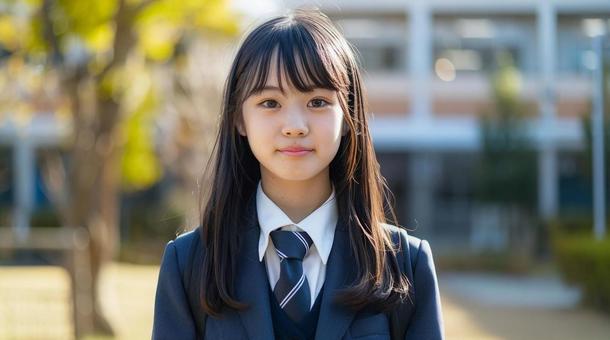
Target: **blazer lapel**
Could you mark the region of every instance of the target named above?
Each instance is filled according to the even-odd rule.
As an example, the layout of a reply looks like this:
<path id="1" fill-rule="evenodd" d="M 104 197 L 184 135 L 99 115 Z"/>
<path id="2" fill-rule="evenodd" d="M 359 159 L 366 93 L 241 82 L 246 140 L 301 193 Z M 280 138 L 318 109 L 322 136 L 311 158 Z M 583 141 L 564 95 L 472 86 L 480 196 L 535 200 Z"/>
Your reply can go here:
<path id="1" fill-rule="evenodd" d="M 250 216 L 250 222 L 247 228 L 244 232 L 239 254 L 241 261 L 239 262 L 236 280 L 236 296 L 239 301 L 250 305 L 246 309 L 238 312 L 243 325 L 246 330 L 249 339 L 273 339 L 274 337 L 269 298 L 269 285 L 264 263 L 258 260 L 258 242 L 260 231 L 256 218 L 255 205 L 250 204 L 249 215 L 252 215 L 252 209 L 254 209 L 253 216 Z"/>
<path id="2" fill-rule="evenodd" d="M 356 312 L 341 305 L 333 301 L 341 290 L 353 282 L 356 271 L 355 264 L 350 252 L 349 245 L 349 237 L 347 229 L 339 222 L 336 229 L 332 248 L 327 266 L 324 287 L 315 339 L 320 340 L 325 339 L 340 339 L 345 333 L 356 313 Z"/>

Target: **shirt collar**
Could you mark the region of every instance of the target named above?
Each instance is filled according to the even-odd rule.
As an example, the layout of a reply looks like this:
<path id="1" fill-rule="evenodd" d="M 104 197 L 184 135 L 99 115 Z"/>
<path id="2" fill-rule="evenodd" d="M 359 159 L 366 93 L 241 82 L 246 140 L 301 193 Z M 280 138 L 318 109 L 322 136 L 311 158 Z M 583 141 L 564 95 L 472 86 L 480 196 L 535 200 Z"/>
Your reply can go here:
<path id="1" fill-rule="evenodd" d="M 294 223 L 264 192 L 260 180 L 259 182 L 256 194 L 256 203 L 258 219 L 260 227 L 259 248 L 258 246 L 259 260 L 262 261 L 269 243 L 269 235 L 271 231 L 290 225 L 294 225 L 306 232 L 311 237 L 324 265 L 326 265 L 332 247 L 338 215 L 334 189 L 334 187 L 328 199 L 318 208 L 298 223 Z"/>

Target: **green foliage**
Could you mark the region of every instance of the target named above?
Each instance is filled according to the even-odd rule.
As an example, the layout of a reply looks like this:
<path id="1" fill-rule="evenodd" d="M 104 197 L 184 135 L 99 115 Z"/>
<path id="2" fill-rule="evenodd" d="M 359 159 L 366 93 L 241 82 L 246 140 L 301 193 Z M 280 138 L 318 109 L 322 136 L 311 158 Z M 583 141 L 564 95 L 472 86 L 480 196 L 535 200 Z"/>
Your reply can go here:
<path id="1" fill-rule="evenodd" d="M 530 210 L 535 206 L 537 189 L 536 180 L 536 153 L 526 132 L 526 123 L 527 109 L 519 102 L 520 76 L 509 55 L 502 55 L 499 61 L 499 68 L 492 80 L 495 109 L 481 117 L 481 138 L 482 146 L 481 159 L 477 174 L 476 195 L 482 201 L 514 205 Z"/>
<path id="2" fill-rule="evenodd" d="M 554 235 L 583 235 L 590 234 L 592 229 L 593 223 L 592 215 L 579 215 L 561 216 L 561 217 L 551 221 L 549 221 L 549 231 Z"/>
<path id="3" fill-rule="evenodd" d="M 578 285 L 583 289 L 585 302 L 602 309 L 606 311 L 610 311 L 610 238 L 600 241 L 595 241 L 590 234 L 566 234 L 558 231 L 554 231 L 552 239 L 553 251 L 563 278 L 568 282 Z"/>
<path id="4" fill-rule="evenodd" d="M 577 216 L 563 217 L 559 220 L 552 222 L 550 227 L 552 246 L 562 277 L 567 281 L 580 286 L 583 290 L 585 302 L 610 313 L 610 237 L 600 241 L 595 240 L 592 234 L 593 222 L 591 215 L 586 216 Z M 610 63 L 606 62 L 604 70 L 604 100 L 605 104 L 604 117 L 604 141 L 606 165 L 606 192 L 608 198 L 610 193 L 610 168 L 609 164 L 610 154 L 610 96 L 607 83 L 610 79 Z M 585 138 L 586 152 L 583 169 L 585 169 L 584 177 L 591 180 L 592 176 L 592 116 L 590 106 L 588 114 L 583 115 L 583 130 Z M 610 224 L 606 224 L 606 230 L 610 230 Z"/>

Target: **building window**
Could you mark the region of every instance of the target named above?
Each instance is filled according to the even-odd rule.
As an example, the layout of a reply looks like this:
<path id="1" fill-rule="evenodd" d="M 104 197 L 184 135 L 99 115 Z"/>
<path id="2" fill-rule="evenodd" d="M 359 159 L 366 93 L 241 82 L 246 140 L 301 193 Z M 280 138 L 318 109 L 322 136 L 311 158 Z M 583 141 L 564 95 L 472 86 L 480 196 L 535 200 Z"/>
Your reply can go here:
<path id="1" fill-rule="evenodd" d="M 381 14 L 353 15 L 346 15 L 344 14 L 331 17 L 335 23 L 344 34 L 348 40 L 358 51 L 362 63 L 366 71 L 379 72 L 389 72 L 402 71 L 406 70 L 407 60 L 407 28 L 405 15 L 387 14 Z"/>
<path id="2" fill-rule="evenodd" d="M 587 74 L 595 68 L 595 55 L 592 49 L 592 36 L 610 33 L 610 15 L 600 16 L 569 16 L 563 15 L 558 17 L 557 40 L 557 68 L 560 73 L 569 74 Z"/>
<path id="3" fill-rule="evenodd" d="M 447 15 L 437 15 L 434 20 L 434 51 L 433 71 L 440 80 L 450 81 L 463 74 L 488 74 L 496 70 L 498 66 L 498 58 L 501 53 L 511 55 L 514 65 L 523 72 L 533 72 L 536 66 L 537 48 L 535 18 L 518 16 L 486 17 L 455 17 Z"/>

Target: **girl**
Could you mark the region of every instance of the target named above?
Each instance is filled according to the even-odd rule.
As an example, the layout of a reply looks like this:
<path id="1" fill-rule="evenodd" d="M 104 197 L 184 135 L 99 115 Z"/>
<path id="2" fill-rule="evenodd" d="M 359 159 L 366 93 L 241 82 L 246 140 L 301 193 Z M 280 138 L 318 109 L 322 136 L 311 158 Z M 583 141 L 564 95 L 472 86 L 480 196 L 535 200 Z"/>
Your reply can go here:
<path id="1" fill-rule="evenodd" d="M 201 226 L 167 243 L 161 266 L 155 301 L 153 339 L 390 339 L 443 339 L 443 331 L 438 286 L 430 248 L 427 242 L 407 235 L 406 231 L 386 223 L 386 209 L 392 217 L 387 186 L 379 171 L 368 127 L 361 76 L 353 50 L 327 17 L 318 12 L 298 10 L 289 15 L 274 18 L 257 27 L 245 38 L 233 62 L 225 87 L 220 128 L 215 147 L 207 196 L 202 211 Z"/>

